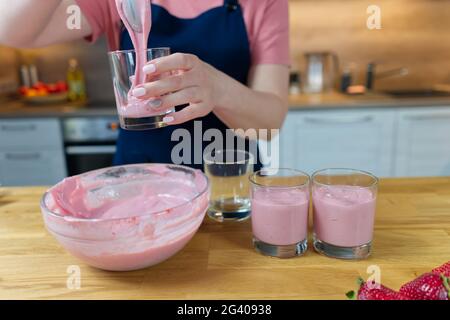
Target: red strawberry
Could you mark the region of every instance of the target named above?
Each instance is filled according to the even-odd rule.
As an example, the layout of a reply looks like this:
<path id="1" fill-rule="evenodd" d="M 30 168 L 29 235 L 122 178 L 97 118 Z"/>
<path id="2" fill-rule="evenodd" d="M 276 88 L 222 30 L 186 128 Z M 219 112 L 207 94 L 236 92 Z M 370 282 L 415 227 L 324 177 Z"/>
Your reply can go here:
<path id="1" fill-rule="evenodd" d="M 358 278 L 358 283 L 360 286 L 357 297 L 358 300 L 410 300 L 406 296 L 402 294 L 380 284 L 376 285 L 375 281 L 371 283 L 365 282 L 362 278 Z M 349 299 L 355 299 L 355 291 L 351 291 L 346 294 Z"/>
<path id="2" fill-rule="evenodd" d="M 414 280 L 403 285 L 400 289 L 400 293 L 404 294 L 413 300 L 449 300 L 450 294 L 450 289 L 449 285 L 448 280 L 445 276 L 433 273 L 425 273 Z"/>
<path id="3" fill-rule="evenodd" d="M 448 262 L 432 270 L 432 273 L 442 274 L 446 277 L 450 277 L 450 261 L 448 261 Z"/>

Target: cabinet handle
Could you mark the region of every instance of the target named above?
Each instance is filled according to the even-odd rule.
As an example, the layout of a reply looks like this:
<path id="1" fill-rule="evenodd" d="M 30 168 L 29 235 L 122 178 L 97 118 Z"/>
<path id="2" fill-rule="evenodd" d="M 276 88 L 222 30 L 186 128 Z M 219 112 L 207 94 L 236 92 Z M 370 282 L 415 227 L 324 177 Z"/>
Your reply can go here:
<path id="1" fill-rule="evenodd" d="M 432 115 L 417 115 L 405 116 L 405 119 L 415 121 L 435 120 L 437 120 L 450 119 L 450 114 L 434 114 Z"/>
<path id="2" fill-rule="evenodd" d="M 116 151 L 116 146 L 103 145 L 101 146 L 71 146 L 66 148 L 66 154 L 71 155 L 83 155 L 110 154 L 114 154 Z"/>
<path id="3" fill-rule="evenodd" d="M 362 123 L 369 122 L 373 121 L 374 117 L 369 115 L 369 116 L 358 117 L 348 118 L 323 118 L 309 117 L 305 117 L 305 122 L 313 123 L 318 124 L 347 124 Z"/>
<path id="4" fill-rule="evenodd" d="M 32 124 L 22 124 L 12 125 L 4 124 L 0 126 L 1 131 L 17 132 L 18 131 L 35 131 L 36 129 L 36 125 Z"/>
<path id="5" fill-rule="evenodd" d="M 36 152 L 37 153 L 7 153 L 5 156 L 7 160 L 28 161 L 31 160 L 37 160 L 41 158 L 41 154 Z"/>

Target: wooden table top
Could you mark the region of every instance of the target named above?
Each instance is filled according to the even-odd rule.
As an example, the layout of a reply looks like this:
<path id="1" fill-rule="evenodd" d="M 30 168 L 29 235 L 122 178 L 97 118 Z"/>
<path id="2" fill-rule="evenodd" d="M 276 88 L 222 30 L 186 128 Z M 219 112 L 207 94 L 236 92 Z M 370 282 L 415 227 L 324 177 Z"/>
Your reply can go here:
<path id="1" fill-rule="evenodd" d="M 107 272 L 89 267 L 68 254 L 45 230 L 39 208 L 39 199 L 46 188 L 12 188 L 0 189 L 0 299 L 231 299 L 344 299 L 347 291 L 355 288 L 355 280 L 360 275 L 366 278 L 368 266 L 375 265 L 381 267 L 381 279 L 383 283 L 396 289 L 403 283 L 450 259 L 450 178 L 432 178 L 428 179 L 383 179 L 380 186 L 373 254 L 369 259 L 362 261 L 341 261 L 320 256 L 310 248 L 305 256 L 286 260 L 262 256 L 253 250 L 250 222 L 220 224 L 207 219 L 191 242 L 178 254 L 164 263 L 141 271 L 121 273 Z M 67 285 L 69 266 L 79 266 L 81 273 L 81 289 L 68 289 Z"/>

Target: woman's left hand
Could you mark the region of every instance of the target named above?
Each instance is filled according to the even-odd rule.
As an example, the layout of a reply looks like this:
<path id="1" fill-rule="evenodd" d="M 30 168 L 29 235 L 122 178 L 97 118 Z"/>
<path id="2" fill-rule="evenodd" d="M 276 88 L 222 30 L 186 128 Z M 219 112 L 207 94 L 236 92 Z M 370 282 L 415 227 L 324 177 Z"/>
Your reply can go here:
<path id="1" fill-rule="evenodd" d="M 146 64 L 143 70 L 147 75 L 151 77 L 168 73 L 174 74 L 152 82 L 148 82 L 134 89 L 133 95 L 141 99 L 151 99 L 150 105 L 157 111 L 163 112 L 171 109 L 175 106 L 186 104 L 190 105 L 177 112 L 173 113 L 164 118 L 164 122 L 171 124 L 180 124 L 196 118 L 202 117 L 212 112 L 218 101 L 218 84 L 222 74 L 217 70 L 208 64 L 200 60 L 197 56 L 188 54 L 176 53 L 169 56 L 160 58 L 153 60 Z"/>

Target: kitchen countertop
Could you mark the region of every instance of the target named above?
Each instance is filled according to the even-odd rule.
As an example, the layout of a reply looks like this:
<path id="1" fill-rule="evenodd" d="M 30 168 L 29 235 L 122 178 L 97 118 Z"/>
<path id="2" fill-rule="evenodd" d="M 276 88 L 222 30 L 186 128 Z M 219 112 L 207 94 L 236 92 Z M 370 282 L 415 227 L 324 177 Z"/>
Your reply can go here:
<path id="1" fill-rule="evenodd" d="M 397 107 L 412 107 L 435 106 L 450 106 L 450 96 L 446 97 L 401 98 L 397 98 L 381 94 L 368 94 L 357 96 L 350 96 L 338 93 L 329 93 L 325 94 L 306 94 L 295 96 L 290 96 L 289 100 L 290 110 L 332 109 L 356 108 L 377 107 L 382 108 Z M 44 105 L 40 106 L 26 105 L 18 101 L 0 101 L 0 118 L 35 117 L 67 117 L 90 116 L 116 116 L 115 101 L 107 102 L 93 103 L 87 107 L 82 107 L 71 105 L 70 103 L 58 105 Z"/>
<path id="2" fill-rule="evenodd" d="M 432 97 L 406 97 L 398 98 L 387 95 L 375 93 L 369 93 L 362 95 L 354 95 L 352 96 L 343 94 L 337 92 L 322 94 L 305 94 L 289 97 L 290 110 L 319 109 L 332 109 L 355 108 L 359 108 L 376 107 L 380 108 L 401 107 L 415 107 L 438 106 L 450 106 L 450 96 Z"/>
<path id="3" fill-rule="evenodd" d="M 61 247 L 45 230 L 39 209 L 39 199 L 46 188 L 0 188 L 0 299 L 156 299 L 344 299 L 347 291 L 355 288 L 355 281 L 358 275 L 367 277 L 366 270 L 369 265 L 378 265 L 381 269 L 382 283 L 397 289 L 403 283 L 450 259 L 450 178 L 426 178 L 422 179 L 387 179 L 381 181 L 377 214 L 373 255 L 366 261 L 341 261 L 320 256 L 311 249 L 303 257 L 285 260 L 261 256 L 252 249 L 250 222 L 221 224 L 207 219 L 191 242 L 178 254 L 160 265 L 140 271 L 123 273 L 106 272 L 89 267 L 68 254 Z M 70 290 L 66 288 L 67 268 L 72 265 L 79 265 L 81 269 L 81 290 Z"/>
<path id="4" fill-rule="evenodd" d="M 69 103 L 49 105 L 28 105 L 19 101 L 1 102 L 0 100 L 0 118 L 30 118 L 53 117 L 72 117 L 95 116 L 116 116 L 117 112 L 115 102 L 103 102 L 93 103 L 88 106 L 81 106 Z"/>

